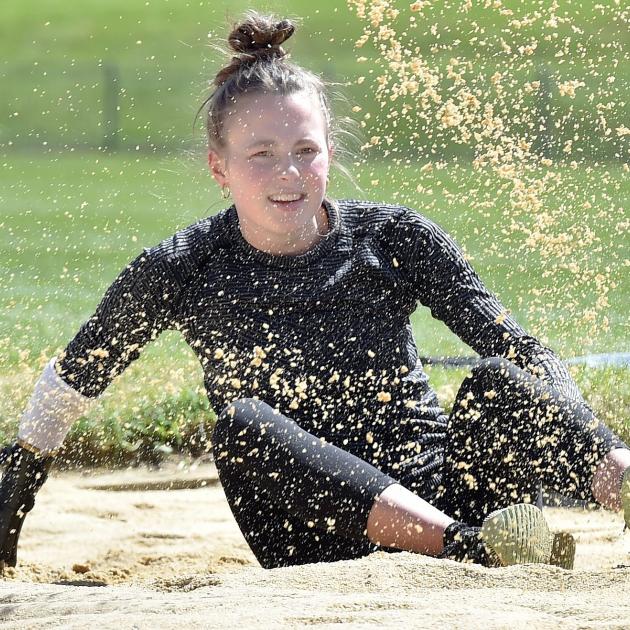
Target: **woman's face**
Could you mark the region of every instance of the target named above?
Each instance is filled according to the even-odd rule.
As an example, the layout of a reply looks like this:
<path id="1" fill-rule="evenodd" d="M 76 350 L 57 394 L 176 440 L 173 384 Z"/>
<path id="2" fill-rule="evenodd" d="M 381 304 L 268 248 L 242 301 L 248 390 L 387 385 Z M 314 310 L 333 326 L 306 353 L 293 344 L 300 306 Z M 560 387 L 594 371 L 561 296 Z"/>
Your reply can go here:
<path id="1" fill-rule="evenodd" d="M 209 161 L 214 176 L 221 186 L 228 186 L 232 194 L 238 215 L 241 232 L 248 242 L 258 249 L 276 254 L 299 254 L 310 248 L 318 239 L 318 231 L 326 227 L 326 214 L 321 205 L 325 194 L 331 154 L 327 139 L 327 128 L 322 108 L 316 96 L 305 91 L 286 96 L 260 93 L 241 96 L 232 108 L 226 111 L 223 130 L 225 146 L 220 153 L 210 152 Z"/>

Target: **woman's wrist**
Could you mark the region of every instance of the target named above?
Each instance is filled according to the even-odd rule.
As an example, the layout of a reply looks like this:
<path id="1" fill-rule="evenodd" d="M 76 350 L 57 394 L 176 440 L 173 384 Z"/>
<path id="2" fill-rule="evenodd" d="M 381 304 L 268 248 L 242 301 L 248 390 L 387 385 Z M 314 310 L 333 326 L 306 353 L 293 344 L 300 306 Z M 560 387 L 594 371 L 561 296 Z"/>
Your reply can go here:
<path id="1" fill-rule="evenodd" d="M 44 454 L 53 454 L 61 445 L 73 423 L 87 412 L 92 404 L 93 400 L 81 394 L 68 385 L 58 374 L 55 368 L 55 357 L 47 364 L 35 385 L 34 389 L 28 404 L 20 420 L 18 435 L 18 442 L 27 450 Z"/>

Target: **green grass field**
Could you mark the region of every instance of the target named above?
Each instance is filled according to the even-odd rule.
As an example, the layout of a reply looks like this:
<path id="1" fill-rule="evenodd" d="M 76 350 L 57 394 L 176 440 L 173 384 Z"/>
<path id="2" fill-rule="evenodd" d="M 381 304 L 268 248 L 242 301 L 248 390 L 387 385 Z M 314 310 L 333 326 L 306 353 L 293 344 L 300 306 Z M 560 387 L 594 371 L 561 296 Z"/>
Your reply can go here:
<path id="1" fill-rule="evenodd" d="M 628 351 L 630 296 L 627 202 L 630 192 L 626 163 L 629 137 L 613 132 L 630 118 L 630 96 L 627 22 L 614 2 L 558 1 L 559 24 L 552 29 L 544 24 L 550 6 L 533 0 L 503 3 L 514 12 L 510 17 L 476 3 L 463 15 L 460 2 L 433 2 L 413 29 L 399 28 L 402 39 L 410 32 L 426 59 L 443 74 L 452 56 L 469 61 L 473 84 L 490 93 L 488 78 L 498 70 L 506 75 L 507 97 L 494 103 L 516 134 L 542 103 L 518 95 L 523 83 L 548 76 L 550 150 L 558 180 L 547 182 L 540 192 L 541 209 L 520 215 L 510 208 L 515 190 L 492 171 L 476 170 L 468 163 L 473 147 L 422 132 L 415 147 L 410 146 L 408 118 L 394 126 L 390 108 L 378 106 L 371 81 L 379 72 L 380 54 L 370 43 L 359 52 L 353 47 L 364 26 L 343 0 L 250 3 L 242 0 L 191 3 L 165 0 L 48 0 L 35 10 L 28 3 L 5 0 L 0 25 L 0 207 L 0 442 L 12 438 L 18 415 L 46 358 L 64 347 L 122 267 L 140 251 L 179 229 L 224 207 L 205 166 L 203 129 L 192 130 L 193 117 L 222 59 L 212 47 L 225 37 L 226 24 L 250 7 L 302 18 L 302 26 L 289 47 L 300 63 L 343 85 L 346 102 L 337 108 L 342 115 L 354 104 L 371 116 L 359 144 L 374 135 L 392 135 L 391 155 L 383 160 L 383 145 L 359 152 L 347 161 L 360 189 L 336 173 L 330 195 L 399 202 L 414 207 L 443 225 L 461 244 L 484 280 L 526 328 L 566 357 L 596 352 Z M 75 427 L 68 447 L 76 460 L 126 461 L 155 455 L 154 447 L 203 449 L 205 427 L 212 417 L 201 388 L 201 372 L 190 351 L 175 334 L 167 333 L 109 389 L 93 412 Z M 630 440 L 630 377 L 627 369 L 575 370 L 577 380 L 598 413 Z M 472 352 L 422 308 L 412 319 L 421 354 L 448 355 Z M 104 75 L 111 69 L 119 74 L 118 155 L 95 151 L 105 137 Z M 449 405 L 463 372 L 431 369 L 431 377 L 445 406 Z M 570 234 L 567 255 L 554 246 L 528 247 L 525 232 L 548 220 L 543 232 L 549 244 Z M 557 82 L 583 78 L 585 85 L 573 99 L 558 96 Z M 500 40 L 515 50 L 536 40 L 533 56 L 504 55 Z M 399 25 L 410 24 L 409 2 L 391 2 L 401 13 Z M 571 158 L 562 153 L 563 142 L 578 135 Z M 448 96 L 450 83 L 443 76 L 439 89 Z M 435 169 L 421 171 L 430 155 Z M 613 133 L 601 132 L 602 116 Z M 546 172 L 528 174 L 542 182 Z M 588 308 L 605 297 L 593 314 Z"/>

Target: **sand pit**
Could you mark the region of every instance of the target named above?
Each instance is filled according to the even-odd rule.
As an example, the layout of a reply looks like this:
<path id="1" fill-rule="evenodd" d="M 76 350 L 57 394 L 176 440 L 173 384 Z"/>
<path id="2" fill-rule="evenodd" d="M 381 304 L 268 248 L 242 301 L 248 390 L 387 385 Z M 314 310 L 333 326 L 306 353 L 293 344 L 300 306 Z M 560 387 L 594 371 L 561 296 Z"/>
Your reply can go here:
<path id="1" fill-rule="evenodd" d="M 630 534 L 621 535 L 621 516 L 598 511 L 547 509 L 553 527 L 569 529 L 579 537 L 575 571 L 538 565 L 492 570 L 406 554 L 378 553 L 362 560 L 265 571 L 258 566 L 236 526 L 211 464 L 193 469 L 137 470 L 108 473 L 58 473 L 41 489 L 37 507 L 24 526 L 19 566 L 0 581 L 0 625 L 4 628 L 56 627 L 75 628 L 250 627 L 354 626 L 471 627 L 628 627 L 630 623 Z"/>

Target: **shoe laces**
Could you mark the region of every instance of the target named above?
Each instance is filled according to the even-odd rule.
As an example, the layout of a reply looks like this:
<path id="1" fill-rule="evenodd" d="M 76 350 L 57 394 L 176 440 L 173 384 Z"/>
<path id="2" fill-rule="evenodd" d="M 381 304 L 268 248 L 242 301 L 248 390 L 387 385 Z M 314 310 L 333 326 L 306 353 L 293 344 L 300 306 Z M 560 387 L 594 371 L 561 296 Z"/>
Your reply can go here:
<path id="1" fill-rule="evenodd" d="M 454 522 L 446 528 L 443 539 L 444 541 L 444 549 L 440 557 L 455 560 L 460 562 L 473 563 L 488 567 L 498 566 L 497 560 L 484 544 L 480 535 L 481 528 L 470 526 L 464 523 L 458 522 Z"/>

